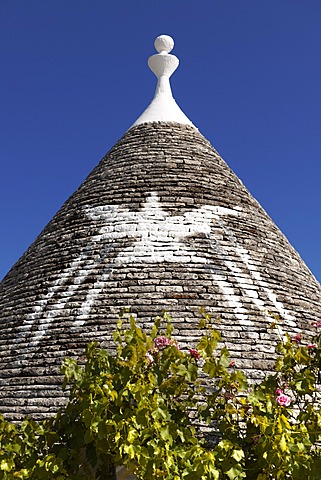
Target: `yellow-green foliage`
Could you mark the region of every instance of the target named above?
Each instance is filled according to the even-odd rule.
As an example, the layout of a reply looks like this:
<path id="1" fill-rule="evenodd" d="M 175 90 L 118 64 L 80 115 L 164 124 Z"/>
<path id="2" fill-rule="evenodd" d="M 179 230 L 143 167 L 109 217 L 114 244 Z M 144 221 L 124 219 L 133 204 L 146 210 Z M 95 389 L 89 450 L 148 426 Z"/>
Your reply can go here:
<path id="1" fill-rule="evenodd" d="M 132 318 L 125 329 L 120 319 L 114 336 L 117 348 L 115 356 L 91 343 L 88 347 L 86 364 L 82 366 L 72 359 L 65 359 L 62 368 L 65 377 L 64 386 L 70 389 L 69 402 L 52 418 L 39 424 L 27 418 L 19 427 L 0 418 L 0 479 L 61 480 L 73 480 L 114 479 L 114 465 L 125 465 L 135 473 L 138 479 L 188 480 L 297 479 L 320 480 L 321 464 L 319 443 L 321 439 L 321 416 L 317 392 L 319 378 L 321 351 L 317 323 L 314 343 L 303 347 L 300 336 L 283 338 L 277 348 L 279 355 L 274 374 L 267 377 L 261 384 L 249 387 L 246 377 L 230 359 L 226 348 L 217 349 L 220 335 L 213 327 L 209 315 L 204 312 L 200 325 L 204 333 L 197 347 L 182 351 L 171 337 L 172 330 L 169 317 L 156 318 L 154 326 L 149 334 L 142 331 Z M 203 371 L 201 384 L 199 377 L 199 370 Z M 165 332 L 160 329 L 165 322 Z"/>

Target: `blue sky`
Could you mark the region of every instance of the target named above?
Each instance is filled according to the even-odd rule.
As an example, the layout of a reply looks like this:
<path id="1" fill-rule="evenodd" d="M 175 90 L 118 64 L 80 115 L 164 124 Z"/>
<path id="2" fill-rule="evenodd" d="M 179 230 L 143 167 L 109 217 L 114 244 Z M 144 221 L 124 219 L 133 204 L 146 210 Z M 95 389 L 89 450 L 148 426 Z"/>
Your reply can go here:
<path id="1" fill-rule="evenodd" d="M 156 82 L 147 65 L 147 58 L 154 53 L 153 40 L 159 34 L 170 34 L 175 40 L 174 52 L 182 63 L 172 78 L 174 96 L 185 113 L 210 141 L 258 200 L 300 254 L 317 278 L 321 280 L 320 246 L 321 242 L 321 92 L 321 1 L 311 0 L 149 0 L 0 0 L 0 50 L 2 71 L 0 77 L 0 229 L 0 277 L 1 279 L 103 156 L 139 116 L 152 98 Z"/>

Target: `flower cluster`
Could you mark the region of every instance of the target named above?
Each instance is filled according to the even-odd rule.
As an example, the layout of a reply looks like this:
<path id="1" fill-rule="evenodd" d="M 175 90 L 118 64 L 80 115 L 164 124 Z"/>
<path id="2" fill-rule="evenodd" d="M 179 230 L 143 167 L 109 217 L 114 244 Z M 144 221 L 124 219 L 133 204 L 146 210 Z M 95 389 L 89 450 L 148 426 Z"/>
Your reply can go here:
<path id="1" fill-rule="evenodd" d="M 177 341 L 172 339 L 169 339 L 165 336 L 159 336 L 154 339 L 154 348 L 149 350 L 145 355 L 146 360 L 147 360 L 150 365 L 154 364 L 156 358 L 160 351 L 164 349 L 169 346 L 173 346 L 178 350 L 180 350 L 179 345 Z M 196 360 L 200 360 L 201 356 L 197 349 L 189 349 L 189 352 L 190 356 Z"/>
<path id="2" fill-rule="evenodd" d="M 311 322 L 311 325 L 316 327 L 319 328 L 321 327 L 321 320 L 317 320 L 319 321 L 315 321 Z"/>
<path id="3" fill-rule="evenodd" d="M 199 360 L 201 356 L 197 349 L 189 349 L 189 352 L 192 357 L 197 360 Z"/>
<path id="4" fill-rule="evenodd" d="M 291 341 L 295 343 L 300 344 L 302 341 L 302 334 L 300 333 L 298 333 L 291 337 Z M 306 345 L 306 347 L 309 351 L 310 350 L 316 349 L 318 347 L 317 343 L 310 343 Z M 321 327 L 321 320 L 319 320 L 317 321 L 311 322 L 311 325 L 317 327 L 317 328 Z"/>
<path id="5" fill-rule="evenodd" d="M 296 343 L 297 343 L 297 344 L 301 342 L 302 338 L 302 334 L 298 333 L 292 337 L 291 340 Z"/>
<path id="6" fill-rule="evenodd" d="M 154 344 L 157 349 L 162 349 L 169 345 L 170 340 L 166 337 L 164 336 L 160 336 L 154 339 Z"/>
<path id="7" fill-rule="evenodd" d="M 170 339 L 164 336 L 159 336 L 154 339 L 154 344 L 155 348 L 149 350 L 145 355 L 145 356 L 147 360 L 150 365 L 154 363 L 155 362 L 155 358 L 161 350 L 162 350 L 168 346 L 174 346 L 177 350 L 181 350 L 179 348 L 178 342 L 176 340 Z"/>
<path id="8" fill-rule="evenodd" d="M 157 349 L 160 350 L 166 347 L 167 346 L 175 346 L 177 350 L 179 350 L 179 346 L 176 340 L 170 339 L 164 336 L 160 336 L 154 339 L 154 344 Z"/>
<path id="9" fill-rule="evenodd" d="M 276 401 L 278 405 L 288 407 L 291 403 L 291 398 L 287 395 L 283 393 L 282 389 L 277 389 L 276 392 L 277 396 L 276 397 Z"/>

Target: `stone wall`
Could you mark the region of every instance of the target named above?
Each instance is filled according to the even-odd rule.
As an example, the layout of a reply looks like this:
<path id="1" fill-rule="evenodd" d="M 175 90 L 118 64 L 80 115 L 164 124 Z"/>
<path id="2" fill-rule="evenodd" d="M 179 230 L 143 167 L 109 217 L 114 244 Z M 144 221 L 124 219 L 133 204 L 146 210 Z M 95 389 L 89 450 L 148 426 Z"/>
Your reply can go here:
<path id="1" fill-rule="evenodd" d="M 273 363 L 275 335 L 269 328 L 271 320 L 267 310 L 282 316 L 284 330 L 309 332 L 311 321 L 319 319 L 321 312 L 321 287 L 301 259 L 269 217 L 204 137 L 194 127 L 156 122 L 137 126 L 128 131 L 110 151 L 71 197 L 3 280 L 0 287 L 0 410 L 13 420 L 27 413 L 38 418 L 55 411 L 64 401 L 59 385 L 58 367 L 65 356 L 81 356 L 87 343 L 94 339 L 107 348 L 112 348 L 111 336 L 117 321 L 117 314 L 123 306 L 128 306 L 144 327 L 149 328 L 152 317 L 166 309 L 172 316 L 177 340 L 184 346 L 194 345 L 200 335 L 197 328 L 200 307 L 205 306 L 220 319 L 218 326 L 233 358 L 255 378 L 263 376 Z"/>

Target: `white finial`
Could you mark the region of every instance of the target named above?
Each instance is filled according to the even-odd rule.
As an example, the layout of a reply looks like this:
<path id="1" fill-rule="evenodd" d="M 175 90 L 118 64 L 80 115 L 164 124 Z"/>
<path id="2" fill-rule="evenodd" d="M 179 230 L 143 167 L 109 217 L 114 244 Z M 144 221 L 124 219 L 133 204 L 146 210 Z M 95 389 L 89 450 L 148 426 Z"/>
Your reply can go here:
<path id="1" fill-rule="evenodd" d="M 174 41 L 169 35 L 160 35 L 155 40 L 154 45 L 158 53 L 151 56 L 148 60 L 148 65 L 158 79 L 158 81 L 154 97 L 151 103 L 144 112 L 133 125 L 134 126 L 139 124 L 157 121 L 172 122 L 193 125 L 176 103 L 172 95 L 169 78 L 179 66 L 179 61 L 177 57 L 168 53 L 174 48 Z"/>
<path id="2" fill-rule="evenodd" d="M 172 96 L 169 81 L 170 76 L 172 75 L 179 65 L 179 61 L 177 57 L 168 53 L 171 51 L 174 46 L 174 40 L 170 37 L 166 35 L 162 35 L 157 37 L 154 43 L 156 49 L 159 53 L 152 56 L 148 58 L 148 64 L 150 68 L 157 77 L 159 81 L 155 95 L 156 97 L 157 93 L 158 88 L 162 91 L 168 90 Z M 162 78 L 164 76 L 166 80 Z"/>
<path id="3" fill-rule="evenodd" d="M 162 53 L 163 52 L 168 53 L 173 49 L 174 45 L 174 41 L 171 36 L 165 35 L 161 35 L 156 38 L 154 44 L 155 48 L 157 52 Z"/>

